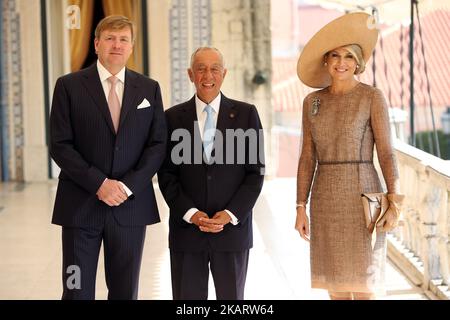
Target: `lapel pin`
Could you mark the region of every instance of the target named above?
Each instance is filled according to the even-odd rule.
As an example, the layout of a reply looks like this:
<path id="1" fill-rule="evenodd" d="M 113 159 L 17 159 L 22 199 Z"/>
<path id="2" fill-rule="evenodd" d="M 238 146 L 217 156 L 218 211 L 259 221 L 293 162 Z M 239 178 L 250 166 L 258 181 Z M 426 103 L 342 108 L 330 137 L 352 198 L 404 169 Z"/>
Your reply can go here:
<path id="1" fill-rule="evenodd" d="M 234 113 L 230 113 L 229 117 L 232 119 L 236 116 L 235 115 Z"/>

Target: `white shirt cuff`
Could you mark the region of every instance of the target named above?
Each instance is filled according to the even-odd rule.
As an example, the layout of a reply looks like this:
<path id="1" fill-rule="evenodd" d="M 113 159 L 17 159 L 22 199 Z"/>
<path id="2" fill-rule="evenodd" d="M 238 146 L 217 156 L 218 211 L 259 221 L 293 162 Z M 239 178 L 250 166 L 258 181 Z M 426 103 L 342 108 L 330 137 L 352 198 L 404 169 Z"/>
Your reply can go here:
<path id="1" fill-rule="evenodd" d="M 125 190 L 126 193 L 129 198 L 132 194 L 133 194 L 131 190 L 123 183 L 119 181 L 119 182 Z"/>
<path id="2" fill-rule="evenodd" d="M 228 210 L 226 209 L 223 211 L 227 212 L 231 219 L 231 224 L 236 225 L 239 223 L 238 218 L 237 220 L 236 216 L 235 216 Z"/>
<path id="3" fill-rule="evenodd" d="M 198 211 L 200 211 L 196 208 L 192 208 L 188 210 L 183 217 L 183 218 L 187 223 L 192 224 L 192 223 L 191 219 L 194 214 Z"/>

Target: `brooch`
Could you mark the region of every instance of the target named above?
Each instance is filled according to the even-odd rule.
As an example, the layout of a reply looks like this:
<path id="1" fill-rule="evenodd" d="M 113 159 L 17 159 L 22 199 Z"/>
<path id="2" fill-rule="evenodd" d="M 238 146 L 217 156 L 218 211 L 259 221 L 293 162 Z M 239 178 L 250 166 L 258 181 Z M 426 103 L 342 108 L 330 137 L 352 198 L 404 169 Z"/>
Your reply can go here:
<path id="1" fill-rule="evenodd" d="M 320 105 L 320 99 L 318 98 L 314 98 L 312 104 L 312 108 L 311 113 L 313 116 L 318 114 Z"/>

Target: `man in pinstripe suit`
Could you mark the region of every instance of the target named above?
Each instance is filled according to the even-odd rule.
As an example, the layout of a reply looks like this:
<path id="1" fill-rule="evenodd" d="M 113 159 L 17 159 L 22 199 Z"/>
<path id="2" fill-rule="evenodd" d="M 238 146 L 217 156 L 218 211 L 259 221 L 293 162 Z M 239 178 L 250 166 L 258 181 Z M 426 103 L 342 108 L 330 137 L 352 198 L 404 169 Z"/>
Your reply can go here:
<path id="1" fill-rule="evenodd" d="M 83 70 L 66 75 L 58 79 L 55 87 L 50 118 L 50 154 L 61 169 L 53 214 L 52 223 L 62 226 L 63 269 L 63 299 L 95 299 L 95 284 L 99 251 L 103 241 L 106 282 L 108 289 L 108 299 L 137 299 L 140 267 L 146 226 L 160 221 L 151 178 L 158 170 L 165 156 L 166 127 L 160 90 L 157 82 L 126 68 L 125 65 L 132 52 L 134 37 L 133 23 L 124 16 L 110 16 L 100 21 L 95 31 L 95 47 L 98 58 L 97 63 Z"/>

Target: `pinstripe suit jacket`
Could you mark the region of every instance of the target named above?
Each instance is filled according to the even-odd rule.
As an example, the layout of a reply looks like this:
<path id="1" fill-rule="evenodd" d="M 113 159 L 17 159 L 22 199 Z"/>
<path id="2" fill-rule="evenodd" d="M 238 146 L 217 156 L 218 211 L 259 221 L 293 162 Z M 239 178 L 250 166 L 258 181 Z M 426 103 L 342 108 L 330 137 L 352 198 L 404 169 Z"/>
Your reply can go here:
<path id="1" fill-rule="evenodd" d="M 65 226 L 89 226 L 101 224 L 105 214 L 112 214 L 121 225 L 136 226 L 152 224 L 160 221 L 151 178 L 158 170 L 165 156 L 167 133 L 159 84 L 153 80 L 127 69 L 125 75 L 125 85 L 118 132 L 115 134 L 111 117 L 104 92 L 102 88 L 96 64 L 85 69 L 61 77 L 56 81 L 50 117 L 50 154 L 61 169 L 53 214 L 52 223 Z M 133 196 L 117 207 L 110 207 L 96 197 L 96 192 L 106 178 L 119 179 L 133 192 Z M 146 98 L 152 107 L 140 109 L 136 108 Z"/>

